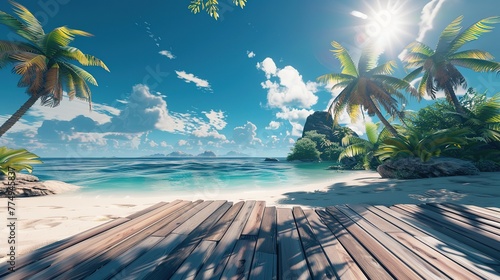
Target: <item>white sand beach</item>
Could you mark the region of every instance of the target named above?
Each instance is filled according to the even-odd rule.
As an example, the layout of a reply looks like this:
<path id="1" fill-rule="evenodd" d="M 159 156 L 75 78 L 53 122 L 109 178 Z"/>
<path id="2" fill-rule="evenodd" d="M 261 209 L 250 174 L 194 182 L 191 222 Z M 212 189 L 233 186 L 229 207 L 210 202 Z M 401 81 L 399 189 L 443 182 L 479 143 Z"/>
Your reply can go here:
<path id="1" fill-rule="evenodd" d="M 245 200 L 263 200 L 269 205 L 288 207 L 299 205 L 310 208 L 341 204 L 366 203 L 380 205 L 391 205 L 401 203 L 452 202 L 456 203 L 489 207 L 500 207 L 500 173 L 482 173 L 476 176 L 460 176 L 413 180 L 381 179 L 378 173 L 366 171 L 351 172 L 340 178 L 334 178 L 324 183 L 297 187 L 278 187 L 274 189 L 225 192 L 221 190 L 195 193 L 173 194 L 158 193 L 145 195 L 91 195 L 76 191 L 55 195 L 16 199 L 17 229 L 17 254 L 21 255 L 40 247 L 76 234 L 116 218 L 126 216 L 162 201 L 169 202 L 177 199 L 190 200 L 226 200 L 234 202 Z M 6 217 L 7 199 L 1 199 L 1 207 L 2 217 Z M 2 242 L 0 249 L 0 258 L 5 257 L 6 242 Z M 7 237 L 7 227 L 2 227 L 0 232 L 1 236 Z"/>

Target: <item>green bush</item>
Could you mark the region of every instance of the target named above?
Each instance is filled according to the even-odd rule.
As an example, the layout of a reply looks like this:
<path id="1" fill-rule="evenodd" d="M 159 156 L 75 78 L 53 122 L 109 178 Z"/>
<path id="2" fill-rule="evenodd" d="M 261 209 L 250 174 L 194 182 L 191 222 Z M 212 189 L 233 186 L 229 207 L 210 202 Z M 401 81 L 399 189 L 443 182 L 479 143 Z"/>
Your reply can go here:
<path id="1" fill-rule="evenodd" d="M 312 140 L 308 138 L 300 138 L 296 143 L 292 150 L 292 153 L 289 154 L 287 158 L 288 161 L 296 160 L 307 161 L 319 161 L 320 159 L 320 153 L 317 149 L 316 147 L 316 143 Z"/>

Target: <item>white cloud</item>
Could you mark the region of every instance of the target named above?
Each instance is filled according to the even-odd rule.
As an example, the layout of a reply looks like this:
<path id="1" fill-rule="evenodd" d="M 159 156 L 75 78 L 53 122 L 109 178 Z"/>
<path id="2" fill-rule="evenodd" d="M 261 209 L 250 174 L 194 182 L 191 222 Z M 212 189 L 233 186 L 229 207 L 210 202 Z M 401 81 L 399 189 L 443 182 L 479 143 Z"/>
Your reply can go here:
<path id="1" fill-rule="evenodd" d="M 290 123 L 292 126 L 292 130 L 291 134 L 292 136 L 296 136 L 298 137 L 302 136 L 303 128 L 304 128 L 302 124 L 297 122 L 290 121 Z"/>
<path id="2" fill-rule="evenodd" d="M 188 141 L 184 140 L 179 140 L 177 144 L 179 146 L 185 146 L 189 144 Z"/>
<path id="3" fill-rule="evenodd" d="M 446 0 L 431 0 L 430 2 L 425 5 L 422 11 L 421 16 L 421 20 L 419 23 L 419 32 L 418 36 L 416 40 L 422 42 L 424 39 L 427 32 L 433 28 L 433 24 L 434 20 L 436 17 L 443 4 Z"/>
<path id="4" fill-rule="evenodd" d="M 252 58 L 256 56 L 256 54 L 252 51 L 247 51 L 247 54 L 248 58 Z"/>
<path id="5" fill-rule="evenodd" d="M 148 143 L 150 147 L 154 148 L 159 146 L 155 141 L 151 140 L 152 141 L 148 141 L 150 142 Z"/>
<path id="6" fill-rule="evenodd" d="M 252 122 L 248 121 L 247 122 L 244 126 L 234 128 L 233 133 L 233 142 L 238 145 L 251 147 L 257 145 L 262 145 L 262 140 L 256 137 L 257 135 L 256 130 L 257 132 L 257 128 Z"/>
<path id="7" fill-rule="evenodd" d="M 261 62 L 257 63 L 256 67 L 261 70 L 265 72 L 267 79 L 270 79 L 271 76 L 275 76 L 277 71 L 277 67 L 272 58 L 267 57 Z"/>
<path id="8" fill-rule="evenodd" d="M 273 108 L 281 108 L 284 106 L 297 106 L 303 108 L 309 108 L 318 102 L 318 98 L 315 94 L 318 90 L 319 83 L 309 81 L 305 83 L 299 72 L 293 66 L 286 66 L 282 69 L 278 69 L 271 58 L 267 58 L 262 62 L 257 64 L 258 68 L 265 72 L 267 79 L 265 82 L 261 83 L 261 86 L 268 91 L 267 97 L 268 105 Z M 269 80 L 273 77 L 277 77 L 279 82 Z"/>
<path id="9" fill-rule="evenodd" d="M 161 148 L 162 147 L 167 147 L 168 146 L 167 142 L 163 141 L 160 143 Z"/>
<path id="10" fill-rule="evenodd" d="M 159 54 L 168 58 L 171 59 L 171 60 L 176 58 L 175 55 L 173 55 L 170 51 L 166 50 L 163 50 L 159 52 Z"/>
<path id="11" fill-rule="evenodd" d="M 210 124 L 203 124 L 198 127 L 198 128 L 193 131 L 192 130 L 192 135 L 199 138 L 209 138 L 221 140 L 226 140 L 226 136 L 219 133 L 218 131 L 214 130 Z"/>
<path id="12" fill-rule="evenodd" d="M 315 110 L 299 109 L 293 108 L 291 109 L 284 107 L 281 112 L 276 113 L 276 117 L 280 119 L 283 119 L 291 121 L 305 121 L 309 115 L 313 114 Z"/>
<path id="13" fill-rule="evenodd" d="M 171 116 L 167 109 L 167 104 L 163 97 L 152 93 L 146 85 L 138 84 L 133 87 L 132 92 L 128 99 L 128 103 L 118 116 L 113 117 L 109 126 L 108 129 L 117 132 L 124 132 L 128 133 L 145 132 L 156 129 L 169 132 L 184 132 L 184 122 L 180 119 Z"/>
<path id="14" fill-rule="evenodd" d="M 198 87 L 203 88 L 210 89 L 210 85 L 208 81 L 197 77 L 194 75 L 190 73 L 186 73 L 185 71 L 175 71 L 178 76 L 177 77 L 181 79 L 185 80 L 186 83 L 190 83 L 192 82 Z"/>
<path id="15" fill-rule="evenodd" d="M 267 127 L 264 129 L 269 130 L 275 130 L 279 129 L 282 124 L 281 122 L 273 121 L 271 121 Z"/>
<path id="16" fill-rule="evenodd" d="M 227 122 L 223 119 L 225 118 L 224 113 L 225 112 L 219 111 L 217 112 L 213 110 L 209 111 L 211 112 L 203 112 L 208 119 L 209 119 L 210 125 L 212 125 L 215 129 L 220 130 L 224 129 L 227 124 Z"/>

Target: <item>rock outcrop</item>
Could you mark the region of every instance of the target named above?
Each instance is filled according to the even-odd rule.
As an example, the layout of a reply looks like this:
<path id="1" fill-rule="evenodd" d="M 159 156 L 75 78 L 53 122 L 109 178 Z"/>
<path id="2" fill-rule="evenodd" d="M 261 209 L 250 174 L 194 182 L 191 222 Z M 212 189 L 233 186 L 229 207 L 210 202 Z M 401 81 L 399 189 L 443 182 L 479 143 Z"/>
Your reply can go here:
<path id="1" fill-rule="evenodd" d="M 15 189 L 14 193 L 15 197 L 25 197 L 40 196 L 56 194 L 64 192 L 77 190 L 79 187 L 73 185 L 58 181 L 47 181 L 41 182 L 38 177 L 32 175 L 17 173 L 15 181 Z M 7 178 L 2 174 L 0 176 L 0 197 L 4 198 L 7 197 L 7 189 L 9 186 Z"/>
<path id="2" fill-rule="evenodd" d="M 385 162 L 379 166 L 378 165 L 377 171 L 381 176 L 383 178 L 412 179 L 464 175 L 478 175 L 480 171 L 478 169 L 474 164 L 468 161 L 452 158 L 434 158 L 426 162 L 422 162 L 419 158 L 404 158 L 393 161 L 391 160 Z"/>
<path id="3" fill-rule="evenodd" d="M 330 116 L 328 112 L 324 111 L 316 111 L 311 115 L 307 117 L 302 134 L 302 137 L 304 137 L 307 131 L 315 131 L 320 134 L 326 135 L 327 139 L 333 142 L 341 144 L 341 139 L 345 136 L 345 132 L 334 128 L 333 121 L 332 117 Z M 357 136 L 355 132 L 346 127 L 342 127 L 342 130 L 348 131 L 354 135 Z"/>

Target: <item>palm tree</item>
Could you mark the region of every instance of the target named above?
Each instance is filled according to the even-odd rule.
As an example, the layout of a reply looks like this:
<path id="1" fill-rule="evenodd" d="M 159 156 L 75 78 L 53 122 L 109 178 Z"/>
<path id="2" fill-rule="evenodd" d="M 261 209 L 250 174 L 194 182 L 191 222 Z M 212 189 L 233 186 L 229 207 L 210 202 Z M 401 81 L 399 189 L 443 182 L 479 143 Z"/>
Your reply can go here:
<path id="1" fill-rule="evenodd" d="M 200 12 L 201 10 L 205 10 L 208 14 L 216 20 L 218 19 L 219 15 L 218 10 L 219 12 L 219 4 L 217 0 L 191 0 L 190 5 L 189 3 L 188 9 L 190 9 L 192 13 L 196 14 Z M 243 9 L 246 4 L 247 0 L 232 0 L 233 4 Z"/>
<path id="2" fill-rule="evenodd" d="M 334 124 L 338 124 L 338 118 L 345 108 L 352 121 L 356 121 L 359 117 L 360 113 L 367 112 L 369 116 L 377 115 L 377 116 L 392 135 L 397 135 L 397 131 L 394 128 L 386 119 L 380 110 L 382 106 L 391 116 L 399 115 L 397 97 L 401 102 L 406 100 L 400 90 L 405 90 L 416 95 L 416 90 L 407 81 L 391 76 L 394 72 L 396 66 L 396 62 L 392 60 L 378 66 L 378 60 L 381 52 L 374 49 L 367 49 L 363 50 L 357 68 L 347 50 L 340 44 L 334 41 L 332 45 L 334 49 L 332 51 L 341 64 L 341 73 L 337 73 L 327 74 L 319 77 L 318 80 L 327 83 L 334 83 L 332 90 L 339 88 L 343 89 L 338 96 L 333 101 L 328 110 L 333 116 L 334 120 Z"/>
<path id="3" fill-rule="evenodd" d="M 464 16 L 460 16 L 447 26 L 441 34 L 435 50 L 420 42 L 414 42 L 407 46 L 403 60 L 407 69 L 415 69 L 404 79 L 410 81 L 414 80 L 417 76 L 423 73 L 422 79 L 419 83 L 418 88 L 419 95 L 422 96 L 426 93 L 433 99 L 435 99 L 437 90 L 443 90 L 447 99 L 455 108 L 459 114 L 466 115 L 456 95 L 455 90 L 460 86 L 467 88 L 466 80 L 456 67 L 457 66 L 468 68 L 477 72 L 496 72 L 500 71 L 500 63 L 492 61 L 493 57 L 490 53 L 477 49 L 462 51 L 458 51 L 462 46 L 468 42 L 476 40 L 483 34 L 489 32 L 494 28 L 490 25 L 500 22 L 500 17 L 489 17 L 479 21 L 462 31 L 461 23 Z"/>
<path id="4" fill-rule="evenodd" d="M 27 92 L 30 97 L 0 128 L 0 137 L 7 131 L 40 99 L 43 105 L 54 107 L 58 106 L 63 96 L 63 88 L 67 91 L 70 100 L 76 98 L 88 101 L 91 109 L 91 92 L 87 84 L 88 83 L 98 86 L 95 78 L 89 73 L 71 62 L 76 61 L 85 66 L 99 66 L 109 71 L 106 65 L 96 57 L 86 54 L 74 47 L 69 46 L 76 36 L 93 36 L 87 32 L 68 28 L 64 26 L 56 28 L 49 33 L 45 33 L 39 21 L 23 6 L 14 2 L 10 2 L 14 7 L 14 11 L 18 18 L 0 11 L 0 23 L 5 25 L 27 42 L 16 41 L 12 42 L 0 40 L 0 69 L 9 64 L 13 64 L 13 72 L 21 76 L 18 87 L 27 87 Z"/>
<path id="5" fill-rule="evenodd" d="M 370 122 L 366 122 L 365 125 L 367 140 L 353 135 L 346 135 L 342 140 L 342 145 L 346 147 L 344 151 L 340 153 L 339 158 L 338 157 L 339 163 L 343 158 L 350 157 L 354 157 L 359 155 L 363 155 L 363 167 L 367 170 L 374 168 L 373 164 L 374 156 L 375 151 L 377 151 L 379 146 L 385 138 L 389 137 L 388 130 L 384 129 L 382 132 L 378 133 L 379 125 Z"/>

